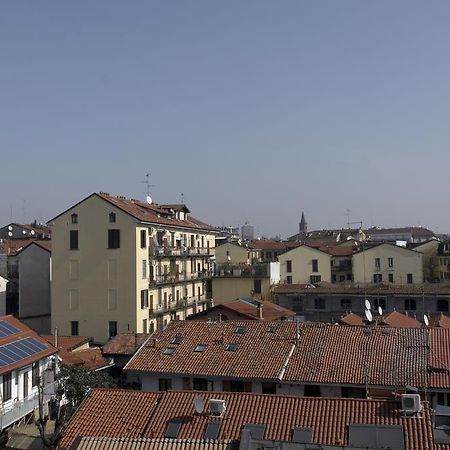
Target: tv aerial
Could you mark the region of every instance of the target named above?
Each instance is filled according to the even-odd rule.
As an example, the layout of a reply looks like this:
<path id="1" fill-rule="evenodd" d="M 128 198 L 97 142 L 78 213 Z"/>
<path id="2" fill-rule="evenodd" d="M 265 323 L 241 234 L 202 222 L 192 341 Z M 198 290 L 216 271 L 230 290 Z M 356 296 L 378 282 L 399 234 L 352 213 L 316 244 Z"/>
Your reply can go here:
<path id="1" fill-rule="evenodd" d="M 196 413 L 201 414 L 203 413 L 204 409 L 204 401 L 202 397 L 199 396 L 194 399 L 194 406 Z"/>

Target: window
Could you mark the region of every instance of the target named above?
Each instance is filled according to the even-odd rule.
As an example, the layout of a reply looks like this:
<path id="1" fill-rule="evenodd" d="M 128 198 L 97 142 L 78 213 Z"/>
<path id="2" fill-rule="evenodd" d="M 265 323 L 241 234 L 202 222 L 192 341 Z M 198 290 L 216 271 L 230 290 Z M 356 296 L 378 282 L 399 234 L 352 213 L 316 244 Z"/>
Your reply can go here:
<path id="1" fill-rule="evenodd" d="M 246 327 L 242 326 L 237 326 L 234 331 L 235 334 L 239 334 L 242 335 L 246 333 L 247 329 Z"/>
<path id="2" fill-rule="evenodd" d="M 310 283 L 312 284 L 316 284 L 321 282 L 321 275 L 311 275 L 310 278 Z"/>
<path id="3" fill-rule="evenodd" d="M 288 284 L 292 284 L 292 276 L 290 275 L 289 274 L 286 278 L 286 283 Z"/>
<path id="4" fill-rule="evenodd" d="M 250 382 L 246 382 L 235 380 L 223 380 L 222 383 L 223 391 L 228 392 L 251 392 L 252 390 L 252 383 Z"/>
<path id="5" fill-rule="evenodd" d="M 262 383 L 262 393 L 265 394 L 276 394 L 276 383 Z"/>
<path id="6" fill-rule="evenodd" d="M 74 336 L 78 336 L 79 332 L 79 322 L 77 321 L 71 321 L 71 335 Z"/>
<path id="7" fill-rule="evenodd" d="M 379 271 L 381 267 L 381 262 L 380 258 L 375 258 L 375 270 Z"/>
<path id="8" fill-rule="evenodd" d="M 112 212 L 110 213 L 109 214 L 109 222 L 111 223 L 115 223 L 116 221 L 116 214 Z"/>
<path id="9" fill-rule="evenodd" d="M 148 289 L 143 289 L 145 290 L 141 290 L 141 309 L 147 308 L 148 306 Z"/>
<path id="10" fill-rule="evenodd" d="M 413 275 L 412 273 L 408 273 L 407 276 L 407 282 L 408 284 L 412 284 L 413 282 Z"/>
<path id="11" fill-rule="evenodd" d="M 407 298 L 404 302 L 404 309 L 407 311 L 415 311 L 416 309 L 416 301 L 415 299 Z"/>
<path id="12" fill-rule="evenodd" d="M 206 344 L 199 344 L 194 348 L 194 352 L 203 352 L 206 348 Z"/>
<path id="13" fill-rule="evenodd" d="M 10 372 L 8 373 L 3 374 L 3 393 L 2 391 L 3 402 L 4 402 L 11 399 L 12 395 L 12 373 Z"/>
<path id="14" fill-rule="evenodd" d="M 449 310 L 449 304 L 448 300 L 444 299 L 441 299 L 437 301 L 437 311 L 442 312 L 448 312 Z"/>
<path id="15" fill-rule="evenodd" d="M 147 319 L 143 319 L 143 333 L 147 333 Z"/>
<path id="16" fill-rule="evenodd" d="M 208 381 L 207 379 L 199 378 L 193 378 L 193 389 L 196 390 L 203 391 L 207 391 L 208 389 Z"/>
<path id="17" fill-rule="evenodd" d="M 317 309 L 325 309 L 325 299 L 321 298 L 315 298 L 314 304 L 314 308 Z"/>
<path id="18" fill-rule="evenodd" d="M 141 230 L 140 233 L 140 247 L 142 248 L 146 248 L 147 240 L 147 235 L 146 230 Z"/>
<path id="19" fill-rule="evenodd" d="M 175 344 L 177 345 L 181 343 L 183 339 L 183 336 L 181 335 L 177 335 L 172 339 L 171 344 Z"/>
<path id="20" fill-rule="evenodd" d="M 386 309 L 386 298 L 374 298 L 373 300 L 374 304 L 374 308 L 377 309 L 380 307 L 384 310 Z"/>
<path id="21" fill-rule="evenodd" d="M 319 267 L 318 261 L 317 259 L 313 259 L 312 262 L 312 270 L 313 272 L 317 272 L 319 271 L 318 267 Z"/>
<path id="22" fill-rule="evenodd" d="M 108 332 L 109 340 L 117 335 L 117 321 L 109 321 L 108 324 Z"/>
<path id="23" fill-rule="evenodd" d="M 118 229 L 109 229 L 108 232 L 108 249 L 116 249 L 120 248 L 120 230 Z"/>
<path id="24" fill-rule="evenodd" d="M 167 378 L 161 378 L 157 381 L 159 381 L 159 391 L 166 391 L 172 389 L 172 380 Z"/>
<path id="25" fill-rule="evenodd" d="M 145 260 L 142 260 L 142 279 L 146 279 L 147 277 L 147 260 L 143 259 Z"/>
<path id="26" fill-rule="evenodd" d="M 39 381 L 39 375 L 40 377 L 39 370 L 39 362 L 36 362 L 32 364 L 32 385 L 33 387 L 38 385 Z"/>
<path id="27" fill-rule="evenodd" d="M 394 281 L 394 275 L 393 273 L 389 273 L 388 275 L 388 279 L 389 283 L 393 283 Z"/>
<path id="28" fill-rule="evenodd" d="M 73 224 L 77 224 L 78 222 L 78 215 L 74 213 L 74 214 L 71 215 L 71 223 Z"/>
<path id="29" fill-rule="evenodd" d="M 389 268 L 393 268 L 394 264 L 393 258 L 391 257 L 389 257 L 388 260 L 388 266 Z"/>
<path id="30" fill-rule="evenodd" d="M 304 396 L 315 397 L 321 397 L 321 391 L 320 386 L 316 385 L 305 385 L 304 388 Z"/>
<path id="31" fill-rule="evenodd" d="M 288 273 L 292 272 L 292 262 L 291 260 L 287 260 L 286 263 L 286 270 Z"/>
<path id="32" fill-rule="evenodd" d="M 352 300 L 347 298 L 343 298 L 342 300 L 341 298 L 341 309 L 346 310 L 350 310 L 352 307 Z"/>
<path id="33" fill-rule="evenodd" d="M 257 294 L 261 294 L 262 290 L 262 281 L 259 279 L 254 279 L 254 293 Z"/>
<path id="34" fill-rule="evenodd" d="M 70 230 L 70 247 L 69 247 L 71 250 L 76 249 L 78 249 L 78 230 Z"/>
<path id="35" fill-rule="evenodd" d="M 373 274 L 373 282 L 376 283 L 382 283 L 382 274 Z"/>
<path id="36" fill-rule="evenodd" d="M 226 346 L 225 350 L 227 351 L 234 352 L 237 350 L 238 346 L 238 344 L 234 343 L 230 343 Z"/>
<path id="37" fill-rule="evenodd" d="M 176 349 L 173 347 L 168 347 L 164 349 L 162 353 L 164 355 L 172 356 L 175 352 Z"/>

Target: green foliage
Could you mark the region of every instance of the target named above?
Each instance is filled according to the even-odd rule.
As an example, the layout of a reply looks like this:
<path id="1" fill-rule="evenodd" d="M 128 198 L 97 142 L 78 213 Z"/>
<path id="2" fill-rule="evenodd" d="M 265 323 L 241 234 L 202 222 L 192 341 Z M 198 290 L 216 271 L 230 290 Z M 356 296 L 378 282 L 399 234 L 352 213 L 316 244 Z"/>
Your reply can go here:
<path id="1" fill-rule="evenodd" d="M 71 403 L 75 408 L 78 407 L 85 397 L 88 392 L 93 388 L 101 388 L 114 387 L 115 384 L 112 378 L 106 373 L 102 371 L 89 371 L 81 366 L 62 366 L 58 375 L 58 390 L 57 394 L 59 398 L 65 397 L 67 401 Z"/>

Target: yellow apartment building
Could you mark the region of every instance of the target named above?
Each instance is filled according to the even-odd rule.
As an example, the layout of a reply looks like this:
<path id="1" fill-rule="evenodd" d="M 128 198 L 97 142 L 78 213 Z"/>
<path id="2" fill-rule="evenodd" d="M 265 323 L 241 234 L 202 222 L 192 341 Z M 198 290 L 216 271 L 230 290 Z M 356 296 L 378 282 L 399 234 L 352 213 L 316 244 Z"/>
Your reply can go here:
<path id="1" fill-rule="evenodd" d="M 49 221 L 52 228 L 52 256 L 51 311 L 52 328 L 57 327 L 61 335 L 78 335 L 92 336 L 96 342 L 102 343 L 121 332 L 152 332 L 165 326 L 170 320 L 183 319 L 188 315 L 207 308 L 210 301 L 207 294 L 207 283 L 211 277 L 215 243 L 215 229 L 191 216 L 185 204 L 160 205 L 99 192 L 87 197 Z"/>

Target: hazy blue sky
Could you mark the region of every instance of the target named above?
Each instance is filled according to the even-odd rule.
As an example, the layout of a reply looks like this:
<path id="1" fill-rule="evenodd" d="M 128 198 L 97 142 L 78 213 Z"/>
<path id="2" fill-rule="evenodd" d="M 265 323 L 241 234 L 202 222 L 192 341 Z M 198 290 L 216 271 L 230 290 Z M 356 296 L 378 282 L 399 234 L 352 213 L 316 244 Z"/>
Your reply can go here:
<path id="1" fill-rule="evenodd" d="M 178 202 L 182 191 L 192 212 L 207 223 L 239 225 L 248 219 L 262 235 L 294 235 L 303 208 L 310 228 L 345 226 L 347 207 L 353 220 L 363 220 L 366 226 L 422 225 L 449 233 L 450 107 L 450 2 L 401 0 L 219 1 L 7 1 L 0 2 L 0 225 L 10 221 L 11 205 L 14 221 L 46 220 L 95 191 L 145 198 L 145 173 L 151 172 L 152 195 L 157 202 Z"/>

